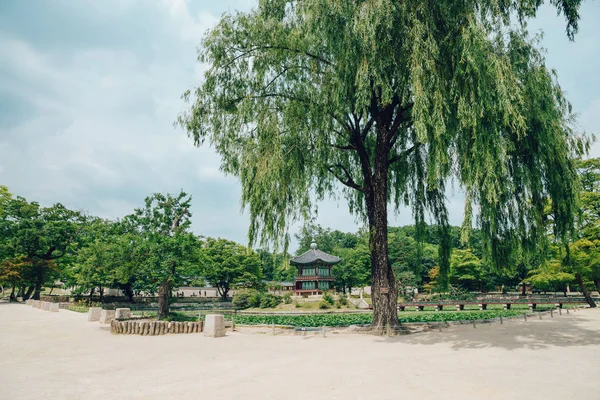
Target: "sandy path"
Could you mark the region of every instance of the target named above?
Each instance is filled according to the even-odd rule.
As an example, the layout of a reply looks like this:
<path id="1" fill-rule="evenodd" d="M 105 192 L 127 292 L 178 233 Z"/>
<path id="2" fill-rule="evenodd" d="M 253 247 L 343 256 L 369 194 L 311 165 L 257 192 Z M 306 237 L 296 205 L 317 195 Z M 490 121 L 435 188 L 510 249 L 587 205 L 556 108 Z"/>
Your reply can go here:
<path id="1" fill-rule="evenodd" d="M 86 322 L 86 315 L 62 310 L 58 313 L 49 313 L 23 305 L 0 304 L 0 399 L 22 398 L 69 399 L 309 399 L 559 399 L 600 400 L 600 310 L 586 310 L 542 320 L 516 321 L 477 327 L 465 326 L 413 335 L 388 338 L 357 335 L 331 335 L 327 337 L 270 336 L 235 332 L 225 338 L 211 339 L 198 335 L 172 335 L 156 337 L 124 336 L 110 335 L 106 326 Z"/>

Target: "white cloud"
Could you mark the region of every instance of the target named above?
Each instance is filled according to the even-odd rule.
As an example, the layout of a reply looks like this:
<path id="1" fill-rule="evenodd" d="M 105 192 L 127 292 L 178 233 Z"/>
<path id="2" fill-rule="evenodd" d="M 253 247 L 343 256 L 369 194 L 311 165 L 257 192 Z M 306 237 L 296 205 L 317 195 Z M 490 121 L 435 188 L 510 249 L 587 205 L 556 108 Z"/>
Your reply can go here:
<path id="1" fill-rule="evenodd" d="M 171 17 L 177 21 L 180 25 L 179 33 L 182 40 L 186 41 L 190 41 L 196 44 L 200 42 L 207 30 L 216 25 L 218 21 L 217 17 L 207 11 L 201 11 L 194 15 L 190 13 L 187 0 L 162 0 L 162 4 L 167 8 Z"/>

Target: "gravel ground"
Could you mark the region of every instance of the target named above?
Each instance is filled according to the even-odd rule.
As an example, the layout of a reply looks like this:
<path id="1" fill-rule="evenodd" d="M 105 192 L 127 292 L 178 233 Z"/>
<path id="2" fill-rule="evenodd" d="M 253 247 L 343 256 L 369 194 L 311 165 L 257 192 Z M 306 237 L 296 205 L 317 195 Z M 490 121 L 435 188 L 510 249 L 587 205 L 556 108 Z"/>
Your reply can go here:
<path id="1" fill-rule="evenodd" d="M 210 339 L 198 334 L 155 336 L 134 336 L 112 335 L 106 325 L 86 322 L 86 315 L 63 310 L 58 313 L 51 313 L 20 304 L 0 304 L 0 399 L 27 398 L 66 399 L 343 399 L 528 399 L 561 399 L 600 400 L 600 310 L 583 310 L 551 318 L 507 321 L 503 324 L 469 325 L 392 338 L 353 334 L 318 336 L 276 336 L 250 331 L 228 333 L 226 338 Z"/>

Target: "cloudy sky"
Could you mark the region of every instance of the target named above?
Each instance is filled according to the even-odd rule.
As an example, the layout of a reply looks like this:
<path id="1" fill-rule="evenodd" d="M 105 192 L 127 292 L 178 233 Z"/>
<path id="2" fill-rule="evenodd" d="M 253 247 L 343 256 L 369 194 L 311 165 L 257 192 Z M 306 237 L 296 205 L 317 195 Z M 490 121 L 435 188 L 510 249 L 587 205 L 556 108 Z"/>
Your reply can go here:
<path id="1" fill-rule="evenodd" d="M 249 10 L 257 2 L 250 0 L 2 0 L 0 4 L 0 184 L 7 185 L 12 192 L 47 205 L 57 202 L 107 218 L 120 218 L 143 204 L 144 197 L 154 192 L 177 192 L 181 187 L 193 195 L 194 231 L 199 234 L 226 238 L 245 243 L 248 218 L 240 210 L 240 190 L 236 179 L 219 173 L 219 159 L 210 148 L 195 148 L 181 129 L 173 127 L 173 121 L 184 106 L 179 96 L 201 80 L 203 67 L 195 61 L 196 47 L 204 32 L 216 23 L 222 13 L 235 10 Z M 589 132 L 600 132 L 600 20 L 600 2 L 587 0 L 583 6 L 579 32 L 573 44 L 566 39 L 563 21 L 552 8 L 544 8 L 537 20 L 529 25 L 532 32 L 544 30 L 548 64 L 558 71 L 560 82 L 580 116 L 580 127 Z M 357 225 L 344 204 L 331 200 L 321 205 L 318 223 L 335 229 L 354 231 Z M 449 198 L 452 224 L 460 224 L 462 220 L 461 196 L 457 192 Z M 403 210 L 390 220 L 395 226 L 411 223 L 410 212 Z M 600 156 L 600 145 L 596 143 L 591 155 Z"/>

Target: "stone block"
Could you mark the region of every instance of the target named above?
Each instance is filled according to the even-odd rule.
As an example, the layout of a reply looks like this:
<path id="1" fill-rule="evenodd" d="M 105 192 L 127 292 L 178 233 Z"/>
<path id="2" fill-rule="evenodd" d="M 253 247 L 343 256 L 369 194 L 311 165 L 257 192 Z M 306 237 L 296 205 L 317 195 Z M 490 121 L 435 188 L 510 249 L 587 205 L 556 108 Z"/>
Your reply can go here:
<path id="1" fill-rule="evenodd" d="M 49 307 L 49 311 L 52 312 L 59 312 L 59 303 L 50 303 Z"/>
<path id="2" fill-rule="evenodd" d="M 90 307 L 88 310 L 88 322 L 95 322 L 100 320 L 100 316 L 102 311 L 102 308 L 100 307 Z"/>
<path id="3" fill-rule="evenodd" d="M 103 308 L 97 307 L 90 307 L 88 311 L 88 322 L 93 322 L 98 321 L 100 320 L 100 316 L 102 309 Z"/>
<path id="4" fill-rule="evenodd" d="M 49 311 L 50 309 L 50 302 L 43 302 L 43 310 L 45 311 Z"/>
<path id="5" fill-rule="evenodd" d="M 221 337 L 225 336 L 225 323 L 223 315 L 209 314 L 206 317 L 204 325 L 204 336 L 209 337 Z"/>
<path id="6" fill-rule="evenodd" d="M 99 321 L 102 324 L 109 324 L 115 317 L 115 310 L 101 310 Z"/>
<path id="7" fill-rule="evenodd" d="M 131 318 L 131 312 L 130 308 L 117 308 L 115 311 L 115 319 L 118 320 L 122 320 Z"/>

